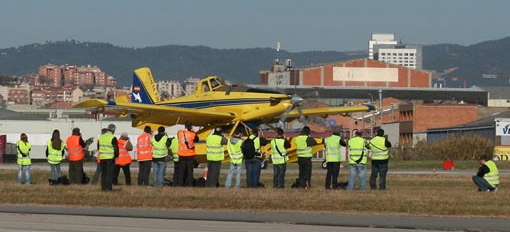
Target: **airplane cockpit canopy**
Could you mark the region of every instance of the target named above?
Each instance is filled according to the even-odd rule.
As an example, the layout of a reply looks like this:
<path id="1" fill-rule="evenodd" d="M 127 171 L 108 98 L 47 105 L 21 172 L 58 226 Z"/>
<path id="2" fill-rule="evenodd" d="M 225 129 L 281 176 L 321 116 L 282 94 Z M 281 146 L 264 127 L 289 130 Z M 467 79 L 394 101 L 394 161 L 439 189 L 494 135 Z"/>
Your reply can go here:
<path id="1" fill-rule="evenodd" d="M 210 76 L 203 79 L 198 82 L 196 87 L 195 91 L 199 92 L 203 92 L 203 93 L 212 91 L 216 90 L 220 88 L 225 85 L 224 84 L 223 81 L 218 77 L 214 76 Z"/>

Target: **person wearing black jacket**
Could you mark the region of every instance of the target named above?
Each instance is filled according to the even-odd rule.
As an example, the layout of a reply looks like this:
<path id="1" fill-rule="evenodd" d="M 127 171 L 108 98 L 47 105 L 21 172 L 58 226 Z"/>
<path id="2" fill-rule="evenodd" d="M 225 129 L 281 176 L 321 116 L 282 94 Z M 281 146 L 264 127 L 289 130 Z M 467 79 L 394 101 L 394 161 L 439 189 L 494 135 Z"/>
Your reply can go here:
<path id="1" fill-rule="evenodd" d="M 153 187 L 160 187 L 164 186 L 164 178 L 166 170 L 167 162 L 169 161 L 168 150 L 171 144 L 171 139 L 168 138 L 166 134 L 165 129 L 163 126 L 158 127 L 158 133 L 151 140 L 153 148 L 152 169 L 153 167 Z"/>
<path id="2" fill-rule="evenodd" d="M 479 159 L 480 166 L 478 171 L 476 175 L 472 177 L 473 182 L 478 186 L 478 191 L 483 192 L 493 192 L 497 190 L 499 183 L 499 171 L 494 161 L 490 159 L 488 155 L 482 155 Z"/>
<path id="3" fill-rule="evenodd" d="M 371 173 L 369 181 L 370 187 L 373 191 L 377 189 L 376 180 L 379 174 L 379 190 L 386 190 L 386 176 L 388 169 L 389 154 L 389 150 L 392 145 L 384 135 L 384 129 L 378 129 L 375 137 L 373 137 L 367 145 L 366 148 L 371 151 Z"/>
<path id="4" fill-rule="evenodd" d="M 98 148 L 100 156 L 101 176 L 101 189 L 104 191 L 110 191 L 112 190 L 114 170 L 114 159 L 118 157 L 119 155 L 118 143 L 117 139 L 114 135 L 116 127 L 114 124 L 110 124 L 107 128 L 108 131 L 100 136 L 98 140 Z"/>

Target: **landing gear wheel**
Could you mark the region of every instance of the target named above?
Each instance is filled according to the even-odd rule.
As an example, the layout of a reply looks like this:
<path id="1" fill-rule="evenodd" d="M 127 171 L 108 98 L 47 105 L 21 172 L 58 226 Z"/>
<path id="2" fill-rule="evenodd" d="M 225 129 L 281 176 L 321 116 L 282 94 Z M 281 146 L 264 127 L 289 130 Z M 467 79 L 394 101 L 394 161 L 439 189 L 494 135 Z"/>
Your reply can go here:
<path id="1" fill-rule="evenodd" d="M 327 169 L 327 163 L 325 159 L 321 164 L 322 169 Z"/>

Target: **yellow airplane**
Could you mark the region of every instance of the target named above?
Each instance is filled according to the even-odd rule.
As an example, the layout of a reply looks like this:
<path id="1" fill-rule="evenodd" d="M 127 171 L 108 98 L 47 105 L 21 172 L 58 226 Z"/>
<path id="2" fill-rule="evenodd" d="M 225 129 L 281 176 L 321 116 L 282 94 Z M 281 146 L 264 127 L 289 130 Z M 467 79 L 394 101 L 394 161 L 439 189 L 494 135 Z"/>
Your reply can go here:
<path id="1" fill-rule="evenodd" d="M 134 70 L 131 102 L 125 96 L 108 101 L 99 99 L 91 99 L 76 104 L 72 108 L 92 108 L 95 113 L 111 112 L 120 117 L 131 116 L 133 127 L 142 128 L 149 124 L 153 130 L 160 126 L 170 126 L 183 124 L 187 121 L 201 128 L 196 132 L 201 142 L 196 144 L 196 161 L 205 163 L 205 139 L 215 127 L 222 126 L 230 137 L 237 128 L 244 128 L 247 136 L 252 128 L 264 124 L 274 129 L 270 124 L 311 116 L 324 116 L 334 114 L 348 114 L 354 112 L 368 112 L 376 109 L 373 105 L 367 105 L 321 108 L 313 109 L 301 109 L 302 98 L 296 95 L 289 95 L 274 91 L 251 88 L 246 86 L 227 85 L 219 78 L 215 76 L 210 76 L 200 80 L 197 84 L 194 93 L 186 96 L 165 100 L 159 95 L 154 79 L 149 68 L 145 67 Z M 290 162 L 296 162 L 296 149 L 293 145 L 288 152 Z M 323 144 L 312 147 L 315 153 L 323 148 Z M 266 154 L 271 154 L 269 145 L 261 150 Z M 225 152 L 226 161 L 229 155 Z"/>

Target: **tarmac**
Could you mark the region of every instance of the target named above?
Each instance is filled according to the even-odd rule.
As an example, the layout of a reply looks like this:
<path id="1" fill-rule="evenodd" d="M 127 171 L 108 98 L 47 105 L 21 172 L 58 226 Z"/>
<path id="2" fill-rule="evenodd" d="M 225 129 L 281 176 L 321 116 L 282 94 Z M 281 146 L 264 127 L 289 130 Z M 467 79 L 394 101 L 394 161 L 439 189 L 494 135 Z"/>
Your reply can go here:
<path id="1" fill-rule="evenodd" d="M 121 231 L 125 232 L 132 231 L 258 231 L 291 231 L 295 232 L 306 231 L 339 231 L 392 231 L 401 230 L 424 231 L 510 231 L 510 223 L 508 218 L 457 217 L 412 216 L 394 215 L 350 214 L 283 213 L 238 212 L 226 211 L 182 210 L 169 209 L 165 210 L 138 209 L 100 208 L 52 206 L 17 205 L 0 205 L 0 232 L 7 231 L 48 231 L 39 217 L 47 218 L 52 217 L 59 221 L 45 225 L 51 230 L 56 231 Z M 458 175 L 473 175 L 473 172 L 454 170 L 456 171 L 437 171 L 437 174 Z M 431 171 L 390 171 L 390 173 L 403 174 L 431 174 Z M 6 169 L 17 170 L 17 164 L 0 164 L 0 169 Z M 48 164 L 38 163 L 33 165 L 34 169 L 49 170 Z M 111 219 L 103 226 L 91 222 L 104 220 L 105 217 Z M 85 165 L 86 170 L 95 170 L 95 165 Z M 69 221 L 75 220 L 79 227 L 69 225 Z M 509 175 L 508 170 L 504 170 L 502 175 Z M 63 165 L 61 169 L 66 170 L 68 165 Z M 126 220 L 133 225 L 126 226 Z M 137 165 L 133 165 L 132 169 L 137 170 Z M 115 226 L 119 221 L 124 223 Z M 320 168 L 317 172 L 324 172 Z"/>
<path id="2" fill-rule="evenodd" d="M 80 230 L 81 231 L 122 231 L 115 227 L 118 222 L 125 219 L 132 221 L 144 219 L 161 220 L 176 220 L 187 226 L 178 230 L 167 229 L 166 231 L 275 231 L 274 225 L 286 225 L 293 228 L 292 232 L 311 231 L 308 226 L 317 226 L 324 228 L 319 231 L 348 231 L 354 228 L 360 228 L 356 231 L 387 231 L 406 230 L 421 231 L 425 230 L 442 231 L 510 231 L 508 219 L 504 218 L 439 217 L 409 216 L 372 215 L 362 214 L 327 214 L 305 213 L 268 213 L 246 212 L 187 210 L 175 210 L 171 209 L 163 210 L 139 209 L 97 208 L 50 206 L 16 205 L 0 205 L 0 231 L 46 231 L 46 229 L 34 227 L 33 230 L 20 230 L 28 223 L 32 221 L 36 224 L 42 221 L 37 219 L 37 215 L 44 215 L 44 218 L 59 216 L 59 221 L 53 221 L 52 231 L 56 231 L 57 226 L 69 226 L 70 221 L 76 220 L 76 226 L 91 224 L 97 227 Z M 150 220 L 130 225 L 130 229 L 139 228 L 133 231 L 147 231 L 146 227 L 154 224 Z M 243 226 L 233 228 L 231 223 L 248 223 Z M 108 226 L 99 226 L 105 218 Z M 60 231 L 78 231 L 64 229 Z M 7 223 L 12 229 L 7 230 Z M 191 226 L 197 222 L 196 228 Z M 263 230 L 259 228 L 270 227 Z M 287 229 L 279 231 L 291 231 Z M 118 226 L 127 227 L 123 224 Z"/>

